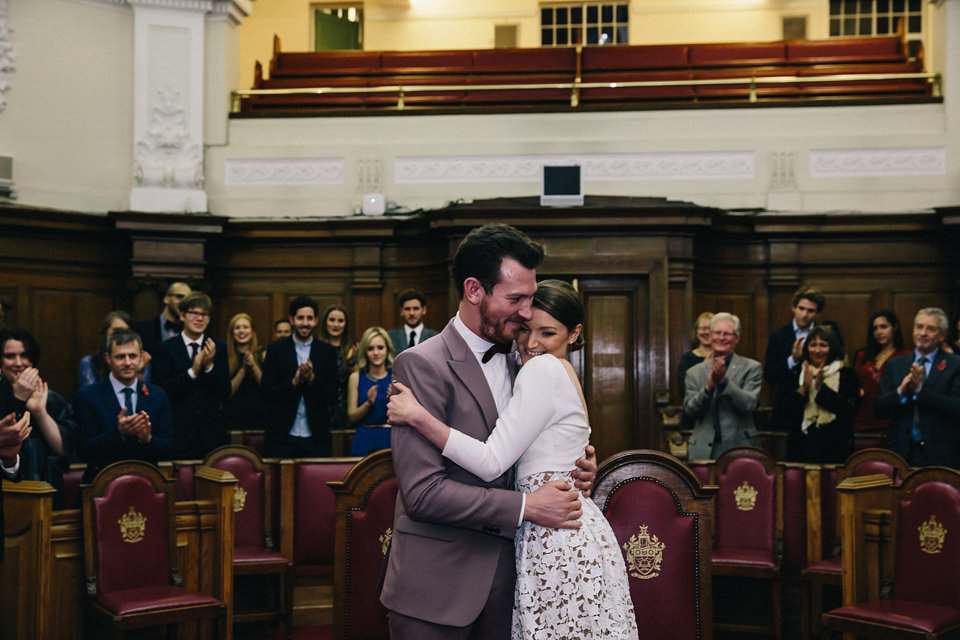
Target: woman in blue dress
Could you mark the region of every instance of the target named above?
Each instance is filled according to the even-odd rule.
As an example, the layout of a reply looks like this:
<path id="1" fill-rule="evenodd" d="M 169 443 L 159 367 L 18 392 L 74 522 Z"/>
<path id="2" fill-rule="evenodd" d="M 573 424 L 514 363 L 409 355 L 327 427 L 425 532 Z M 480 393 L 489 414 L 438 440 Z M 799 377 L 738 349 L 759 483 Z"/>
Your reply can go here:
<path id="1" fill-rule="evenodd" d="M 347 385 L 347 416 L 350 423 L 357 426 L 351 448 L 351 456 L 365 456 L 372 452 L 390 447 L 390 429 L 387 423 L 387 410 L 388 390 L 395 350 L 386 330 L 380 327 L 371 327 L 364 332 L 357 350 L 357 358 L 358 370 L 350 374 Z"/>

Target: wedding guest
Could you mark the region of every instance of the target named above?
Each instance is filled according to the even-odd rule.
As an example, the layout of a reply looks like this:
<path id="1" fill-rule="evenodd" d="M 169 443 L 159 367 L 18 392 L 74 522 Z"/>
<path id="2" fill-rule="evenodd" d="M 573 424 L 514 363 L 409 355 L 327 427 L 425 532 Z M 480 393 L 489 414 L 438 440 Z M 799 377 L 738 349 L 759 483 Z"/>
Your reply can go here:
<path id="1" fill-rule="evenodd" d="M 790 428 L 788 440 L 788 460 L 816 463 L 843 463 L 852 452 L 853 420 L 859 398 L 859 385 L 855 371 L 844 364 L 843 347 L 834 332 L 822 325 L 813 329 L 804 341 L 800 367 L 793 377 L 794 393 L 787 397 L 785 408 Z"/>
<path id="2" fill-rule="evenodd" d="M 356 369 L 357 351 L 357 345 L 350 340 L 349 321 L 346 308 L 339 304 L 334 304 L 326 307 L 320 322 L 320 335 L 322 340 L 335 348 L 338 352 L 337 365 L 337 379 L 336 396 L 331 418 L 331 429 L 345 428 L 348 424 L 347 411 L 347 378 Z"/>
<path id="3" fill-rule="evenodd" d="M 714 315 L 712 312 L 703 312 L 697 318 L 692 330 L 689 350 L 682 354 L 679 363 L 677 377 L 682 402 L 686 391 L 685 384 L 686 373 L 691 367 L 704 361 L 712 355 L 710 322 Z"/>
<path id="4" fill-rule="evenodd" d="M 370 327 L 363 333 L 358 350 L 358 370 L 350 374 L 347 386 L 347 410 L 349 423 L 358 425 L 352 442 L 351 456 L 364 456 L 377 450 L 390 448 L 390 429 L 387 425 L 387 404 L 391 373 L 394 357 L 394 347 L 386 330 L 380 327 Z"/>
<path id="5" fill-rule="evenodd" d="M 224 403 L 225 423 L 228 429 L 264 429 L 265 412 L 260 390 L 262 375 L 262 354 L 258 344 L 258 338 L 252 317 L 245 313 L 238 313 L 232 317 L 228 324 L 227 346 L 228 366 L 231 387 L 229 399 Z"/>
<path id="6" fill-rule="evenodd" d="M 292 326 L 289 320 L 285 318 L 277 320 L 274 324 L 274 332 L 273 339 L 275 340 L 290 336 L 292 333 Z"/>
<path id="7" fill-rule="evenodd" d="M 896 315 L 891 310 L 880 310 L 870 316 L 867 327 L 867 346 L 855 354 L 853 366 L 859 381 L 861 398 L 859 409 L 854 419 L 853 425 L 854 431 L 873 430 L 885 436 L 889 426 L 889 418 L 878 418 L 874 413 L 874 403 L 880 391 L 880 384 L 887 361 L 891 358 L 909 353 L 905 348 L 900 324 Z"/>

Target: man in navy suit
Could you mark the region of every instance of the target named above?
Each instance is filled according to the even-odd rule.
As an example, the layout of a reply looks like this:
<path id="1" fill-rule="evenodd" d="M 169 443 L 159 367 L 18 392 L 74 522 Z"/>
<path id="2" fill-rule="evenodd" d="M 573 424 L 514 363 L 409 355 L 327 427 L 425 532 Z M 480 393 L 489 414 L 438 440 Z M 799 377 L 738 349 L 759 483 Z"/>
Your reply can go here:
<path id="1" fill-rule="evenodd" d="M 789 395 L 795 391 L 794 385 L 789 381 L 794 380 L 793 373 L 801 367 L 804 341 L 814 327 L 814 322 L 817 315 L 822 312 L 825 305 L 825 298 L 821 290 L 813 287 L 802 287 L 795 292 L 792 301 L 793 321 L 770 334 L 763 366 L 764 379 L 772 388 L 772 411 L 770 427 L 776 431 L 788 431 L 785 412 Z"/>
<path id="2" fill-rule="evenodd" d="M 418 290 L 409 289 L 400 293 L 398 300 L 401 318 L 404 322 L 404 326 L 388 330 L 388 334 L 397 354 L 408 348 L 415 346 L 427 339 L 437 335 L 437 331 L 424 327 L 423 319 L 427 312 L 426 299 Z"/>
<path id="3" fill-rule="evenodd" d="M 75 406 L 75 416 L 78 426 L 78 451 L 80 459 L 88 463 L 83 480 L 89 482 L 101 468 L 119 460 L 142 460 L 153 463 L 174 457 L 174 448 L 170 405 L 163 389 L 138 379 L 138 370 L 142 347 L 139 336 L 134 331 L 119 329 L 111 335 L 105 357 L 110 373 L 106 378 L 77 391 Z"/>
<path id="4" fill-rule="evenodd" d="M 190 286 L 183 282 L 173 282 L 167 289 L 163 298 L 164 308 L 159 316 L 136 323 L 133 328 L 140 335 L 144 349 L 152 355 L 155 348 L 166 340 L 179 334 L 182 326 L 178 308 L 179 303 L 192 292 Z"/>
<path id="5" fill-rule="evenodd" d="M 330 345 L 314 338 L 313 333 L 318 320 L 318 305 L 312 298 L 300 296 L 290 302 L 289 312 L 294 334 L 271 343 L 267 348 L 262 375 L 262 395 L 269 406 L 270 417 L 265 445 L 266 455 L 276 457 L 309 457 L 330 455 L 330 418 L 332 405 L 336 396 L 337 351 Z"/>
<path id="6" fill-rule="evenodd" d="M 890 447 L 904 457 L 913 466 L 940 465 L 954 467 L 960 465 L 960 357 L 945 352 L 941 347 L 948 329 L 948 318 L 941 309 L 931 307 L 920 310 L 916 315 L 913 328 L 914 353 L 891 358 L 885 365 L 879 394 L 874 405 L 875 414 L 881 418 L 891 418 L 889 435 Z"/>
<path id="7" fill-rule="evenodd" d="M 205 334 L 210 322 L 212 303 L 209 296 L 201 292 L 192 292 L 180 302 L 179 311 L 183 324 L 182 333 L 162 343 L 153 355 L 153 382 L 164 388 L 169 397 L 173 415 L 174 433 L 178 456 L 197 459 L 202 458 L 213 449 L 227 443 L 228 439 L 223 421 L 222 405 L 229 399 L 231 390 L 226 346 Z"/>

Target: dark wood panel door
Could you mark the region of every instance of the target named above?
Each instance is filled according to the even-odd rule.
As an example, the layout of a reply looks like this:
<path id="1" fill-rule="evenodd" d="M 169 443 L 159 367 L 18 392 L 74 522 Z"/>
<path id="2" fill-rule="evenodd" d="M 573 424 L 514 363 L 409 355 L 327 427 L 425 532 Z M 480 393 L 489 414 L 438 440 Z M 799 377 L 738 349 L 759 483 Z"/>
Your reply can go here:
<path id="1" fill-rule="evenodd" d="M 655 441 L 650 432 L 652 421 L 652 399 L 649 370 L 647 363 L 648 292 L 646 279 L 591 278 L 578 281 L 586 309 L 585 332 L 586 345 L 582 351 L 575 353 L 571 359 L 581 378 L 588 406 L 592 431 L 591 442 L 597 448 L 599 461 L 622 450 L 650 447 Z"/>

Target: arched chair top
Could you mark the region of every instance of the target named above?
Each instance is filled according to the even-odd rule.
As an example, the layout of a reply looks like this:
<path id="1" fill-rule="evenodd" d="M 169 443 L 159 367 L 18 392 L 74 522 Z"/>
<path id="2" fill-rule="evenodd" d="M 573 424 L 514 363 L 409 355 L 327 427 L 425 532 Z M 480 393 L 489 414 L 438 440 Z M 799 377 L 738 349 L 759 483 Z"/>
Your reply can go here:
<path id="1" fill-rule="evenodd" d="M 245 445 L 233 444 L 229 444 L 218 447 L 207 454 L 203 461 L 203 465 L 208 466 L 216 467 L 217 463 L 225 458 L 235 457 L 242 458 L 250 462 L 258 472 L 263 470 L 263 457 L 254 449 Z"/>
<path id="2" fill-rule="evenodd" d="M 760 448 L 748 446 L 741 446 L 732 448 L 726 451 L 717 458 L 716 463 L 716 468 L 717 474 L 721 474 L 725 473 L 729 465 L 740 459 L 748 459 L 755 460 L 761 463 L 768 474 L 773 474 L 776 469 L 776 461 L 769 453 Z"/>
<path id="3" fill-rule="evenodd" d="M 347 473 L 342 481 L 331 481 L 327 483 L 335 495 L 346 495 L 356 493 L 361 486 L 374 482 L 382 478 L 395 475 L 392 460 L 392 453 L 390 449 L 383 449 L 375 452 L 365 457 L 355 464 Z"/>
<path id="4" fill-rule="evenodd" d="M 847 477 L 854 476 L 877 474 L 881 473 L 892 478 L 895 484 L 899 484 L 909 472 L 910 468 L 906 460 L 894 451 L 881 448 L 867 448 L 854 452 L 837 470 L 836 481 L 839 482 Z"/>
<path id="5" fill-rule="evenodd" d="M 603 510 L 611 494 L 622 482 L 642 476 L 653 477 L 666 484 L 672 491 L 685 497 L 696 498 L 706 498 L 716 493 L 716 487 L 711 485 L 702 485 L 693 471 L 679 459 L 669 454 L 655 450 L 642 449 L 624 451 L 608 458 L 601 463 L 598 469 L 592 495 L 594 502 Z"/>

